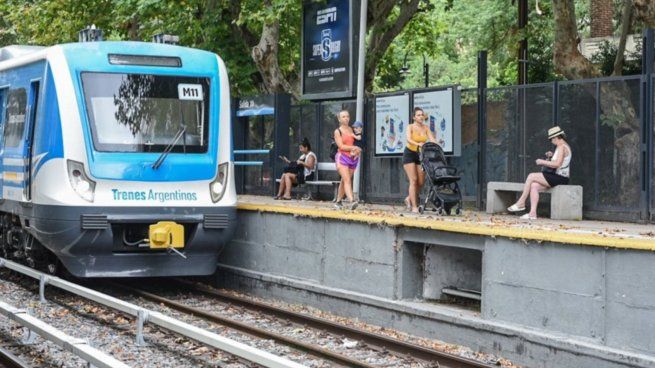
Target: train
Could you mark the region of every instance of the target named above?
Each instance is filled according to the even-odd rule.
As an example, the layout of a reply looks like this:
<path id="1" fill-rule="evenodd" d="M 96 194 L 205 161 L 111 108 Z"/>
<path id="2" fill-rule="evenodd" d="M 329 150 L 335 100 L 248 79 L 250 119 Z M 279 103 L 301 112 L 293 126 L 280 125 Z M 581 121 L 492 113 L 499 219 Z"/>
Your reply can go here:
<path id="1" fill-rule="evenodd" d="M 101 41 L 60 44 L 48 47 L 8 46 L 0 49 L 0 233 L 0 257 L 16 260 L 51 273 L 67 272 L 76 277 L 146 277 L 208 275 L 216 271 L 218 255 L 234 234 L 236 223 L 236 196 L 231 125 L 230 89 L 226 66 L 219 56 L 210 52 L 171 44 L 127 41 Z"/>

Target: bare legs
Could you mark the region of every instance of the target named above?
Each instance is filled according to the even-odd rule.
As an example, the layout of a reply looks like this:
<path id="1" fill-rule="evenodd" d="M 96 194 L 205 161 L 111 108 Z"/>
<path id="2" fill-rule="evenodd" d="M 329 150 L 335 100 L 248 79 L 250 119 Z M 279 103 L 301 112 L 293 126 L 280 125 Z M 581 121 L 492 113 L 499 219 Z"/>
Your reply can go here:
<path id="1" fill-rule="evenodd" d="M 419 194 L 424 182 L 425 175 L 423 171 L 419 169 L 419 166 L 413 163 L 403 164 L 403 167 L 407 175 L 409 182 L 409 186 L 408 195 L 405 200 L 409 202 L 411 206 L 413 212 L 417 212 L 419 203 Z"/>
<path id="2" fill-rule="evenodd" d="M 281 197 L 287 199 L 291 199 L 291 189 L 293 185 L 296 181 L 296 175 L 291 173 L 284 173 L 281 177 L 281 179 L 277 196 L 279 198 Z"/>
<path id="3" fill-rule="evenodd" d="M 521 208 L 524 207 L 529 196 L 530 200 L 530 211 L 529 215 L 532 217 L 536 217 L 537 213 L 537 208 L 539 197 L 539 192 L 543 191 L 551 187 L 546 180 L 542 173 L 532 173 L 528 175 L 528 176 L 524 185 L 524 188 L 521 196 L 516 203 L 517 206 Z"/>
<path id="4" fill-rule="evenodd" d="M 343 165 L 337 164 L 337 170 L 341 178 L 338 190 L 337 198 L 337 202 L 341 202 L 345 195 L 351 203 L 354 199 L 352 185 L 352 177 L 354 173 L 354 169 L 349 169 L 348 167 Z"/>

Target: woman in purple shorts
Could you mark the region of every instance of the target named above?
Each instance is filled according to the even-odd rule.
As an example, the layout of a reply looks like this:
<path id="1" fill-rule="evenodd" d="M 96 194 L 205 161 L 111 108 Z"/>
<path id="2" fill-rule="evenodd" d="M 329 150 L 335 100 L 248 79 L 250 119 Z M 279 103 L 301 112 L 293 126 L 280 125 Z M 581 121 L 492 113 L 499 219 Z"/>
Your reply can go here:
<path id="1" fill-rule="evenodd" d="M 341 178 L 336 203 L 337 208 L 342 208 L 342 200 L 345 195 L 348 199 L 350 209 L 355 209 L 359 203 L 353 199 L 352 177 L 358 164 L 361 153 L 361 149 L 354 144 L 355 139 L 353 131 L 349 124 L 350 120 L 350 116 L 348 111 L 344 109 L 338 113 L 339 126 L 334 132 L 334 140 L 339 148 L 335 158 L 337 170 Z"/>

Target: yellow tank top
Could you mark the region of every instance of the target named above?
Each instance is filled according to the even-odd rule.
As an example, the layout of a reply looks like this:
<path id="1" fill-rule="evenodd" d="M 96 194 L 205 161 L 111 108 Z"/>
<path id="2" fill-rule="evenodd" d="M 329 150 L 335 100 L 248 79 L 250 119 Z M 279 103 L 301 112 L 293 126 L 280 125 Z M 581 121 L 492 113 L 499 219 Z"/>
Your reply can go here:
<path id="1" fill-rule="evenodd" d="M 409 129 L 411 129 L 411 138 L 414 142 L 423 143 L 427 141 L 428 137 L 425 131 L 420 130 L 422 131 L 417 132 L 417 129 L 414 129 L 412 124 L 411 126 L 410 124 Z M 407 142 L 407 143 L 406 147 L 410 150 L 414 152 L 418 152 L 418 146 Z"/>

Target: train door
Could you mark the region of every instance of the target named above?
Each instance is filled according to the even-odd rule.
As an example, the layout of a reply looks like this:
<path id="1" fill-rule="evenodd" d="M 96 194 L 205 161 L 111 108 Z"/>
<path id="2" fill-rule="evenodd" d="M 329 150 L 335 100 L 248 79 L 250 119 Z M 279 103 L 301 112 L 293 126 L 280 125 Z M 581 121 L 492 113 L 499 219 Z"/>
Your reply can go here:
<path id="1" fill-rule="evenodd" d="M 32 171 L 33 159 L 32 155 L 33 151 L 33 145 L 34 135 L 38 114 L 40 84 L 40 80 L 32 80 L 30 86 L 30 90 L 28 106 L 28 115 L 25 142 L 24 146 L 23 157 L 26 157 L 25 172 L 24 171 L 25 182 L 24 197 L 26 201 L 32 201 Z"/>
<path id="2" fill-rule="evenodd" d="M 3 191 L 3 177 L 2 173 L 4 170 L 4 165 L 2 162 L 2 158 L 4 155 L 4 141 L 2 138 L 4 135 L 5 120 L 6 112 L 6 100 L 8 88 L 2 88 L 0 91 L 0 199 L 4 198 Z"/>
<path id="3" fill-rule="evenodd" d="M 18 201 L 24 200 L 24 180 L 25 162 L 23 152 L 24 132 L 26 117 L 28 97 L 26 88 L 20 87 L 12 87 L 7 90 L 6 99 L 6 104 L 2 136 L 3 143 L 2 150 L 2 171 L 3 178 L 2 187 L 3 199 Z"/>

